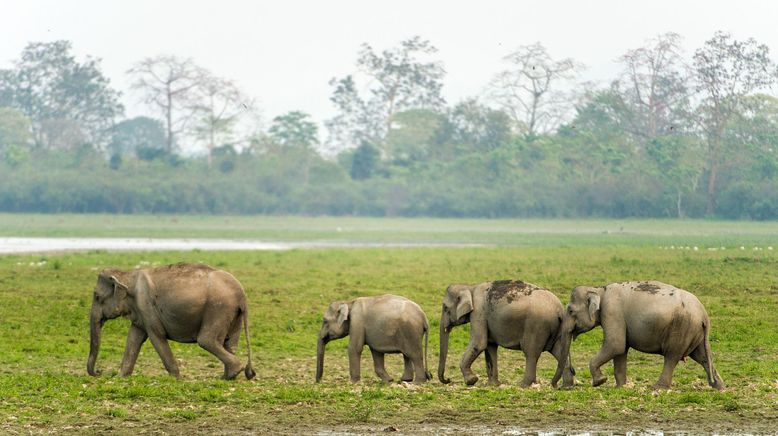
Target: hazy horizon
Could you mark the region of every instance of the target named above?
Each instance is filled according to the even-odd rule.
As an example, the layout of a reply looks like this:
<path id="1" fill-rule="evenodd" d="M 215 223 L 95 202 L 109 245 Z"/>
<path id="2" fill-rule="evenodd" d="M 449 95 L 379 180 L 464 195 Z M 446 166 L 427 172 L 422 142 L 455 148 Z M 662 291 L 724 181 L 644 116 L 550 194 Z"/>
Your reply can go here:
<path id="1" fill-rule="evenodd" d="M 365 42 L 380 50 L 394 46 L 401 40 L 417 34 L 434 44 L 447 72 L 442 93 L 450 103 L 481 93 L 494 74 L 503 68 L 501 58 L 519 45 L 542 42 L 554 58 L 571 57 L 588 66 L 580 78 L 602 84 L 612 80 L 619 68 L 613 61 L 628 49 L 639 47 L 648 39 L 669 31 L 681 34 L 687 55 L 720 29 L 740 39 L 752 37 L 769 45 L 778 39 L 778 30 L 771 21 L 778 13 L 778 5 L 752 1 L 740 2 L 739 11 L 747 10 L 749 14 L 735 13 L 725 2 L 652 2 L 648 9 L 613 1 L 590 3 L 559 1 L 530 4 L 502 1 L 481 2 L 478 8 L 446 2 L 395 2 L 390 6 L 354 1 L 320 3 L 295 1 L 267 3 L 228 2 L 153 2 L 145 0 L 129 3 L 89 1 L 65 2 L 39 0 L 7 4 L 0 25 L 5 31 L 0 44 L 0 68 L 9 68 L 27 44 L 36 41 L 70 40 L 79 59 L 87 55 L 102 58 L 102 68 L 114 87 L 121 91 L 127 117 L 153 114 L 139 102 L 139 96 L 130 90 L 126 70 L 142 58 L 166 53 L 189 58 L 220 76 L 232 79 L 257 101 L 265 122 L 292 109 L 307 112 L 320 124 L 335 113 L 329 99 L 331 92 L 328 80 L 355 72 L 355 62 L 360 45 Z"/>

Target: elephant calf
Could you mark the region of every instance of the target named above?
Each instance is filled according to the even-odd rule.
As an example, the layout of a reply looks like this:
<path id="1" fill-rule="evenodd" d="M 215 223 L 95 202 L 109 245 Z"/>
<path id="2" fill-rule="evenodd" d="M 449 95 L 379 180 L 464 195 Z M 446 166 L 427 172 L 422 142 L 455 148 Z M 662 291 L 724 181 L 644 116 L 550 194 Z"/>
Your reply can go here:
<path id="1" fill-rule="evenodd" d="M 723 389 L 724 385 L 713 364 L 709 339 L 710 321 L 704 307 L 694 295 L 686 291 L 657 281 L 615 283 L 600 287 L 579 286 L 573 289 L 564 322 L 565 338 L 564 348 L 569 352 L 570 342 L 578 335 L 601 325 L 604 332 L 604 342 L 598 353 L 591 359 L 590 366 L 593 386 L 599 386 L 607 380 L 600 370 L 602 365 L 612 359 L 617 387 L 626 384 L 626 366 L 628 349 L 633 348 L 642 352 L 664 355 L 664 369 L 654 388 L 667 388 L 671 386 L 673 372 L 678 362 L 688 356 L 702 365 L 707 374 L 709 385 L 717 389 Z"/>
<path id="2" fill-rule="evenodd" d="M 317 355 L 316 382 L 322 379 L 325 344 L 332 340 L 349 336 L 348 353 L 350 378 L 351 382 L 358 382 L 360 378 L 360 360 L 364 345 L 368 345 L 372 354 L 375 372 L 383 382 L 391 382 L 392 378 L 387 373 L 384 366 L 384 353 L 402 353 L 404 361 L 404 372 L 400 380 L 422 383 L 431 378 L 427 370 L 426 359 L 429 326 L 427 318 L 423 311 L 416 303 L 403 297 L 388 294 L 374 297 L 363 297 L 348 301 L 338 301 L 331 303 L 326 311 L 318 338 Z M 422 335 L 425 339 L 422 348 Z"/>
<path id="3" fill-rule="evenodd" d="M 233 379 L 243 370 L 248 380 L 256 376 L 251 365 L 246 297 L 241 284 L 230 274 L 203 264 L 180 263 L 161 267 L 123 271 L 116 269 L 105 269 L 99 274 L 95 288 L 90 316 L 90 351 L 86 369 L 90 375 L 98 375 L 95 365 L 100 345 L 102 327 L 106 320 L 124 316 L 130 320 L 131 324 L 119 375 L 126 376 L 132 373 L 142 344 L 149 338 L 169 374 L 179 378 L 179 369 L 168 343 L 168 339 L 184 343 L 197 343 L 222 361 L 224 365 L 224 379 Z M 248 358 L 245 368 L 235 355 L 242 326 L 245 333 Z"/>
<path id="4" fill-rule="evenodd" d="M 535 285 L 519 281 L 503 280 L 474 285 L 454 284 L 447 288 L 443 301 L 440 328 L 440 359 L 438 369 L 438 378 L 443 383 L 449 383 L 450 379 L 445 378 L 445 368 L 448 349 L 449 333 L 454 326 L 471 323 L 470 340 L 461 361 L 460 366 L 466 385 L 476 384 L 478 378 L 470 367 L 481 352 L 486 351 L 487 370 L 490 384 L 499 384 L 497 364 L 497 346 L 523 351 L 526 359 L 526 367 L 521 386 L 526 388 L 536 381 L 536 370 L 538 359 L 543 351 L 549 351 L 558 361 L 558 370 L 551 382 L 554 388 L 564 372 L 564 387 L 573 386 L 574 369 L 566 364 L 564 351 L 559 340 L 563 313 L 563 307 L 559 299 L 552 293 Z"/>

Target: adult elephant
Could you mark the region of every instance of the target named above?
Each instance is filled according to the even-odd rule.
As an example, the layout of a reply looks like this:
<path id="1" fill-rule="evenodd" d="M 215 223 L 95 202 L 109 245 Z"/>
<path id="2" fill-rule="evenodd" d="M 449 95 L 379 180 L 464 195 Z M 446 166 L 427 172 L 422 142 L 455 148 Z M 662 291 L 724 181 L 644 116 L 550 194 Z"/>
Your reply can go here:
<path id="1" fill-rule="evenodd" d="M 563 314 L 563 307 L 559 299 L 552 293 L 535 285 L 521 281 L 504 280 L 482 283 L 477 285 L 455 284 L 448 286 L 443 300 L 440 327 L 440 351 L 438 377 L 443 384 L 451 381 L 445 377 L 445 369 L 450 331 L 455 326 L 471 323 L 470 340 L 459 365 L 467 385 L 474 385 L 479 377 L 470 369 L 473 362 L 481 352 L 486 351 L 486 361 L 489 384 L 499 384 L 497 360 L 497 346 L 523 351 L 526 359 L 525 373 L 520 385 L 526 388 L 536 381 L 537 362 L 542 352 L 549 351 L 558 361 L 558 369 L 551 382 L 554 388 L 564 372 L 563 386 L 573 386 L 573 368 L 565 364 L 566 357 L 559 341 Z"/>
<path id="2" fill-rule="evenodd" d="M 94 368 L 101 342 L 101 330 L 106 320 L 123 316 L 131 321 L 119 375 L 127 376 L 132 373 L 142 344 L 149 339 L 170 375 L 179 377 L 179 369 L 168 343 L 168 339 L 184 343 L 197 343 L 222 361 L 224 365 L 223 379 L 233 379 L 243 370 L 248 380 L 256 376 L 251 366 L 246 298 L 242 285 L 230 274 L 203 264 L 193 263 L 179 263 L 172 265 L 128 271 L 106 269 L 99 273 L 93 296 L 93 301 L 90 316 L 90 350 L 87 365 L 87 372 L 94 376 L 100 373 Z M 242 326 L 245 333 L 248 357 L 245 368 L 235 354 Z"/>
<path id="3" fill-rule="evenodd" d="M 632 282 L 615 283 L 600 287 L 579 286 L 573 289 L 564 322 L 564 348 L 569 352 L 570 343 L 577 335 L 587 332 L 601 324 L 604 332 L 604 340 L 600 349 L 590 362 L 593 387 L 601 385 L 607 380 L 599 368 L 608 361 L 613 360 L 616 385 L 621 386 L 626 383 L 626 366 L 628 349 L 633 348 L 642 352 L 664 355 L 664 369 L 654 388 L 670 388 L 673 372 L 678 362 L 688 356 L 700 364 L 706 371 L 709 385 L 719 390 L 724 388 L 724 384 L 714 367 L 709 339 L 710 323 L 708 315 L 700 301 L 692 293 L 658 281 L 636 281 Z"/>

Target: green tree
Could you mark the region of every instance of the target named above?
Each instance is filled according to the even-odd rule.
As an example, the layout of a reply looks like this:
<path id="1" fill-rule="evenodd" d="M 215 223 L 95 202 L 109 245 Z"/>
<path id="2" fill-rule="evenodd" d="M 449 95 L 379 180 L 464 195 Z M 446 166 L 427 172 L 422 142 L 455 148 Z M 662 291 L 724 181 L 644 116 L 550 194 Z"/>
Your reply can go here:
<path id="1" fill-rule="evenodd" d="M 512 136 L 511 129 L 512 122 L 509 116 L 503 111 L 490 108 L 479 103 L 477 99 L 471 98 L 460 102 L 449 111 L 449 122 L 452 128 L 451 140 L 459 143 L 468 145 L 479 151 L 491 151 L 509 142 Z"/>
<path id="2" fill-rule="evenodd" d="M 354 150 L 349 173 L 352 179 L 357 180 L 363 180 L 372 177 L 376 172 L 380 163 L 380 151 L 375 147 L 368 143 L 364 143 Z"/>
<path id="3" fill-rule="evenodd" d="M 32 141 L 31 128 L 32 128 L 30 119 L 25 116 L 22 112 L 16 109 L 8 107 L 0 107 L 0 150 L 6 147 L 14 145 L 24 147 L 28 147 Z"/>
<path id="4" fill-rule="evenodd" d="M 100 70 L 100 60 L 88 56 L 83 62 L 78 62 L 71 53 L 72 46 L 70 42 L 61 40 L 47 43 L 31 43 L 27 45 L 12 69 L 0 70 L 0 106 L 14 107 L 30 118 L 34 141 L 39 146 L 51 148 L 71 148 L 87 143 L 99 147 L 105 146 L 110 137 L 110 129 L 115 119 L 123 113 L 123 108 L 119 101 L 120 93 L 110 87 L 110 83 Z"/>
<path id="5" fill-rule="evenodd" d="M 726 127 L 741 110 L 743 99 L 755 91 L 768 87 L 776 81 L 776 65 L 769 56 L 769 48 L 752 38 L 742 41 L 733 39 L 730 34 L 719 31 L 694 53 L 693 64 L 698 90 L 702 96 L 702 100 L 695 113 L 706 138 L 707 144 L 707 169 L 708 173 L 707 194 L 708 198 L 706 211 L 707 215 L 713 215 L 716 209 L 717 183 L 720 167 L 728 152 L 727 145 L 722 140 Z"/>
<path id="6" fill-rule="evenodd" d="M 684 199 L 696 191 L 704 168 L 703 161 L 699 159 L 701 145 L 698 138 L 688 135 L 669 135 L 654 138 L 646 146 L 647 155 L 652 159 L 658 169 L 658 173 L 654 177 L 666 184 L 673 191 L 675 203 L 675 213 L 678 218 L 684 218 L 686 215 L 684 207 Z"/>
<path id="7" fill-rule="evenodd" d="M 302 170 L 302 185 L 307 187 L 310 179 L 310 169 L 313 162 L 319 158 L 315 150 L 315 146 L 318 142 L 318 127 L 310 118 L 308 114 L 298 111 L 292 111 L 283 115 L 275 117 L 268 132 L 273 143 L 277 144 L 280 154 L 289 159 L 297 160 Z"/>
<path id="8" fill-rule="evenodd" d="M 110 155 L 134 155 L 138 156 L 151 150 L 155 150 L 164 152 L 166 142 L 165 129 L 163 124 L 159 120 L 143 116 L 139 116 L 117 123 L 112 130 L 112 138 L 109 148 Z"/>
<path id="9" fill-rule="evenodd" d="M 366 80 L 366 95 L 362 95 L 358 90 L 355 77 L 351 75 L 338 79 L 333 79 L 329 82 L 334 88 L 331 99 L 339 114 L 326 122 L 330 137 L 328 142 L 331 147 L 338 149 L 352 148 L 364 142 L 382 145 L 391 127 L 392 119 L 396 113 L 412 109 L 440 109 L 445 102 L 441 95 L 442 81 L 445 73 L 441 62 L 427 59 L 438 51 L 429 41 L 416 36 L 400 43 L 397 47 L 377 53 L 369 44 L 363 44 L 357 59 L 357 67 L 361 73 L 360 77 Z"/>
<path id="10" fill-rule="evenodd" d="M 391 157 L 393 163 L 408 166 L 415 162 L 439 157 L 444 154 L 440 149 L 444 147 L 440 137 L 441 130 L 446 122 L 445 116 L 434 111 L 422 109 L 414 109 L 395 113 L 392 118 L 391 125 L 385 141 L 384 152 Z"/>
<path id="11" fill-rule="evenodd" d="M 0 155 L 6 163 L 12 166 L 16 166 L 25 160 L 28 155 L 29 148 L 32 141 L 31 128 L 31 123 L 29 119 L 17 109 L 6 107 L 0 107 Z"/>
<path id="12" fill-rule="evenodd" d="M 268 132 L 273 139 L 280 145 L 286 147 L 292 147 L 312 150 L 319 144 L 318 135 L 318 126 L 312 120 L 309 114 L 299 111 L 291 111 L 285 114 L 281 115 L 274 118 Z"/>

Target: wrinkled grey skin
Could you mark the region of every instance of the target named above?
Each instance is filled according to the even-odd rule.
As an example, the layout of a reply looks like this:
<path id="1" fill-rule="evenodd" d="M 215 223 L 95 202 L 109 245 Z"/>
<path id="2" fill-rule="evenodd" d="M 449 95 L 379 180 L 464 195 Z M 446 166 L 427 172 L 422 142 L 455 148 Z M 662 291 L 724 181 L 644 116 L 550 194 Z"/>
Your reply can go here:
<path id="1" fill-rule="evenodd" d="M 383 382 L 391 382 L 392 378 L 387 373 L 384 366 L 384 353 L 402 353 L 404 361 L 404 370 L 401 380 L 422 383 L 431 378 L 426 366 L 426 355 L 429 326 L 427 318 L 423 311 L 416 303 L 403 297 L 388 294 L 374 297 L 362 297 L 349 301 L 338 301 L 331 303 L 326 311 L 318 338 L 317 355 L 316 383 L 322 379 L 325 346 L 329 341 L 349 336 L 348 353 L 350 378 L 351 382 L 358 382 L 360 378 L 360 366 L 361 354 L 365 345 L 370 348 L 373 359 L 375 372 Z"/>
<path id="2" fill-rule="evenodd" d="M 614 283 L 603 287 L 577 286 L 572 292 L 570 302 L 567 307 L 563 329 L 566 333 L 564 341 L 565 350 L 569 350 L 570 342 L 578 335 L 601 325 L 604 332 L 603 346 L 590 362 L 593 386 L 599 386 L 607 380 L 599 368 L 613 358 L 616 386 L 623 386 L 626 382 L 626 366 L 628 349 L 632 348 L 642 352 L 664 355 L 664 369 L 654 389 L 670 388 L 674 369 L 678 362 L 688 356 L 699 363 L 706 371 L 709 385 L 720 390 L 725 387 L 713 364 L 709 340 L 710 320 L 702 304 L 694 295 L 686 291 L 658 281 Z"/>
<path id="3" fill-rule="evenodd" d="M 123 316 L 131 321 L 119 375 L 127 376 L 132 373 L 142 344 L 149 339 L 160 357 L 168 373 L 176 377 L 180 376 L 179 369 L 168 343 L 168 339 L 184 343 L 196 343 L 213 354 L 224 363 L 224 379 L 233 379 L 243 370 L 248 380 L 256 376 L 251 366 L 251 355 L 249 346 L 246 296 L 240 283 L 229 273 L 201 264 L 180 263 L 161 267 L 123 271 L 116 269 L 106 269 L 99 273 L 94 291 L 90 319 L 90 350 L 87 366 L 88 373 L 93 376 L 101 373 L 94 368 L 100 345 L 102 328 L 106 320 Z M 248 361 L 245 367 L 235 355 L 242 326 L 245 333 L 248 356 Z"/>
<path id="4" fill-rule="evenodd" d="M 548 351 L 558 360 L 558 369 L 551 383 L 555 387 L 560 377 L 564 376 L 563 387 L 574 385 L 574 369 L 566 363 L 566 356 L 560 342 L 561 325 L 563 314 L 563 307 L 559 299 L 552 293 L 535 285 L 522 282 L 495 281 L 476 285 L 454 284 L 448 286 L 443 300 L 440 327 L 440 351 L 438 377 L 443 384 L 451 381 L 444 376 L 450 331 L 455 326 L 471 323 L 470 340 L 459 365 L 467 385 L 474 385 L 479 379 L 470 367 L 481 352 L 486 351 L 486 361 L 489 384 L 495 385 L 499 384 L 497 361 L 497 346 L 523 351 L 526 361 L 525 374 L 519 386 L 527 387 L 536 382 L 537 362 L 542 352 Z"/>

